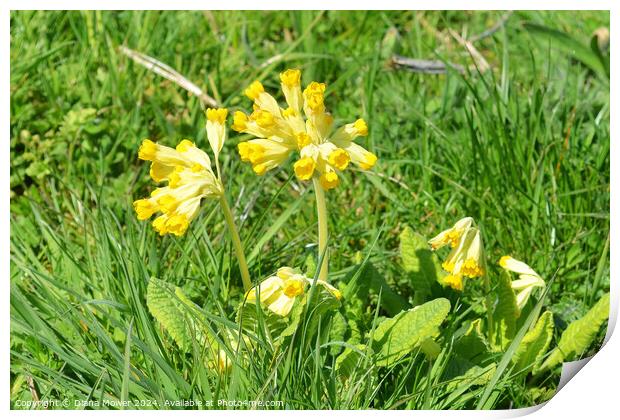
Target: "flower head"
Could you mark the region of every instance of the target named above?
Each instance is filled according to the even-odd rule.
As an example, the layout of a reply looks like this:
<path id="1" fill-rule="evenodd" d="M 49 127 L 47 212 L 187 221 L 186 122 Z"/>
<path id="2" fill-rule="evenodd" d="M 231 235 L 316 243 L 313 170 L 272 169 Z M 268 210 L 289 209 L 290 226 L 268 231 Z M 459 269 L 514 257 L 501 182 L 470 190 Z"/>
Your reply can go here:
<path id="1" fill-rule="evenodd" d="M 442 232 L 438 235 L 430 240 L 429 243 L 434 250 L 442 247 L 446 245 L 450 245 L 452 249 L 446 259 L 442 264 L 443 269 L 449 274 L 444 278 L 444 283 L 456 290 L 463 291 L 463 277 L 473 278 L 485 275 L 485 256 L 482 238 L 480 231 L 475 225 L 472 217 L 467 217 L 458 221 L 453 227 Z"/>
<path id="2" fill-rule="evenodd" d="M 206 153 L 198 148 L 190 140 L 183 140 L 174 148 L 160 145 L 147 139 L 141 143 L 138 154 L 140 159 L 151 161 L 150 175 L 155 182 L 167 181 L 168 185 L 154 190 L 149 197 L 134 201 L 133 205 L 139 220 L 146 220 L 156 213 L 161 213 L 151 224 L 160 235 L 172 233 L 178 236 L 183 235 L 191 222 L 198 213 L 202 198 L 219 197 L 223 192 L 221 184 L 212 171 L 210 159 Z"/>
<path id="3" fill-rule="evenodd" d="M 244 92 L 254 103 L 254 111 L 250 116 L 238 111 L 234 115 L 233 130 L 254 135 L 256 139 L 239 143 L 238 147 L 242 160 L 250 163 L 255 173 L 261 175 L 283 163 L 291 154 L 298 153 L 298 159 L 294 165 L 294 171 L 298 179 L 305 181 L 317 177 L 325 189 L 335 188 L 339 183 L 339 172 L 344 171 L 351 162 L 364 170 L 370 170 L 378 160 L 375 155 L 352 141 L 359 137 L 368 135 L 368 128 L 365 121 L 361 119 L 334 130 L 333 125 L 333 117 L 326 110 L 324 100 L 326 87 L 324 83 L 312 82 L 302 91 L 300 70 L 290 69 L 280 74 L 281 86 L 288 108 L 281 108 L 276 100 L 264 90 L 263 84 L 255 80 Z"/>
<path id="4" fill-rule="evenodd" d="M 519 309 L 522 309 L 525 305 L 535 287 L 545 287 L 545 282 L 533 269 L 526 264 L 509 256 L 502 256 L 498 262 L 501 267 L 508 271 L 517 273 L 519 276 L 518 280 L 512 281 L 511 284 L 512 289 L 517 293 L 516 299 Z"/>
<path id="5" fill-rule="evenodd" d="M 443 231 L 429 241 L 429 243 L 433 249 L 438 249 L 446 245 L 450 245 L 452 248 L 456 248 L 459 243 L 462 236 L 464 232 L 472 226 L 473 222 L 473 218 L 469 217 L 465 217 L 455 223 L 452 227 L 448 229 Z"/>
<path id="6" fill-rule="evenodd" d="M 307 292 L 307 288 L 313 284 L 314 280 L 305 276 L 298 271 L 289 267 L 283 267 L 277 270 L 276 275 L 270 277 L 260 283 L 260 285 L 249 290 L 246 294 L 246 301 L 254 303 L 257 301 L 257 294 L 261 302 L 271 311 L 281 316 L 287 316 L 290 312 L 298 296 L 302 296 Z M 321 280 L 317 280 L 317 284 L 330 293 L 337 299 L 341 299 L 342 296 L 339 290 L 327 283 Z"/>
<path id="7" fill-rule="evenodd" d="M 225 124 L 228 113 L 228 110 L 224 108 L 214 109 L 209 108 L 206 112 L 207 121 L 206 126 L 207 137 L 215 156 L 216 162 L 220 152 L 226 139 L 227 135 Z"/>

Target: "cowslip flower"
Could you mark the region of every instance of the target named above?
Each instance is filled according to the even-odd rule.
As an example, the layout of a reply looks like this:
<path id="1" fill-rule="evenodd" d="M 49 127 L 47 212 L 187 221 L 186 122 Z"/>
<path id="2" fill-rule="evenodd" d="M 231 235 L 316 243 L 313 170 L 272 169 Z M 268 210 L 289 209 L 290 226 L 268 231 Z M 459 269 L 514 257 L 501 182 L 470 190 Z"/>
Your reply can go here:
<path id="1" fill-rule="evenodd" d="M 281 86 L 288 108 L 281 108 L 275 98 L 266 92 L 262 84 L 258 81 L 253 82 L 244 92 L 254 103 L 254 111 L 250 116 L 239 111 L 234 114 L 234 122 L 232 128 L 237 131 L 254 135 L 255 139 L 238 143 L 238 150 L 242 160 L 251 164 L 255 174 L 262 175 L 283 163 L 292 154 L 298 152 L 298 158 L 293 166 L 296 178 L 306 181 L 318 176 L 323 189 L 334 189 L 339 183 L 338 173 L 345 170 L 351 162 L 364 170 L 370 170 L 375 164 L 378 157 L 352 141 L 359 137 L 368 135 L 368 128 L 364 120 L 360 119 L 334 130 L 332 115 L 326 111 L 324 103 L 324 94 L 326 87 L 325 83 L 312 82 L 302 91 L 300 82 L 301 76 L 300 70 L 290 69 L 280 74 Z"/>
<path id="2" fill-rule="evenodd" d="M 532 292 L 537 287 L 545 287 L 545 283 L 541 276 L 525 263 L 515 259 L 510 256 L 502 256 L 499 261 L 499 265 L 506 270 L 512 272 L 519 274 L 518 280 L 512 281 L 511 284 L 512 289 L 517 293 L 516 297 L 517 305 L 521 311 L 524 307 Z"/>
<path id="3" fill-rule="evenodd" d="M 452 248 L 456 248 L 460 241 L 462 235 L 466 231 L 473 225 L 473 218 L 469 217 L 466 217 L 456 222 L 452 227 L 441 232 L 436 236 L 428 241 L 429 245 L 435 250 L 447 245 L 450 245 Z"/>
<path id="4" fill-rule="evenodd" d="M 443 280 L 445 284 L 456 290 L 462 291 L 464 286 L 462 281 L 464 277 L 472 278 L 484 276 L 485 272 L 485 256 L 482 238 L 480 230 L 474 224 L 472 217 L 467 217 L 458 221 L 453 227 L 442 232 L 438 235 L 430 240 L 429 243 L 434 250 L 438 249 L 446 245 L 450 245 L 452 249 L 446 259 L 442 264 L 442 268 L 449 274 Z"/>
<path id="5" fill-rule="evenodd" d="M 289 314 L 298 296 L 302 296 L 306 293 L 309 286 L 311 287 L 315 280 L 302 275 L 299 271 L 289 267 L 283 267 L 278 269 L 275 276 L 271 276 L 260 283 L 260 285 L 249 290 L 246 294 L 246 302 L 256 303 L 258 294 L 260 302 L 266 306 L 271 311 L 283 317 Z M 339 290 L 326 282 L 321 280 L 317 280 L 317 285 L 323 288 L 333 295 L 336 299 L 340 300 L 342 296 Z"/>
<path id="6" fill-rule="evenodd" d="M 227 131 L 225 126 L 228 110 L 224 108 L 218 109 L 207 109 L 206 114 L 207 118 L 206 127 L 207 137 L 214 154 L 216 162 L 218 160 L 220 152 L 227 137 Z"/>
<path id="7" fill-rule="evenodd" d="M 171 233 L 177 236 L 182 236 L 199 211 L 202 198 L 220 198 L 223 193 L 223 187 L 220 181 L 213 172 L 210 158 L 205 152 L 198 148 L 189 140 L 183 140 L 174 148 L 161 145 L 145 138 L 139 149 L 138 156 L 141 160 L 151 161 L 150 176 L 156 182 L 167 182 L 166 186 L 155 189 L 149 197 L 134 201 L 133 205 L 139 220 L 146 220 L 156 213 L 161 213 L 151 224 L 160 235 Z M 207 114 L 207 136 L 217 158 L 226 137 L 225 122 L 227 111 L 223 109 L 208 109 Z"/>

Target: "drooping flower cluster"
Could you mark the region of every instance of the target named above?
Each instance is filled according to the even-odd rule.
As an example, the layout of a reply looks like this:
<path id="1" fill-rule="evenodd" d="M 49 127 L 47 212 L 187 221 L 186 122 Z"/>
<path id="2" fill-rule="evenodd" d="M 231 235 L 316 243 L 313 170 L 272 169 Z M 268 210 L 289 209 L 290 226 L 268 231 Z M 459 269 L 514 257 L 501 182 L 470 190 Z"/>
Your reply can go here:
<path id="1" fill-rule="evenodd" d="M 448 244 L 452 249 L 442 266 L 449 274 L 444 278 L 444 282 L 455 290 L 463 291 L 463 277 L 473 278 L 485 275 L 485 259 L 483 243 L 481 234 L 479 230 L 475 225 L 473 218 L 467 217 L 456 222 L 454 226 L 448 229 L 443 231 L 429 241 L 430 245 L 434 251 Z"/>
<path id="2" fill-rule="evenodd" d="M 271 311 L 281 316 L 287 316 L 290 312 L 297 297 L 305 294 L 309 286 L 313 286 L 314 280 L 303 275 L 299 271 L 289 267 L 283 267 L 278 269 L 276 275 L 268 278 L 261 282 L 260 285 L 249 290 L 246 295 L 246 302 L 256 303 L 258 294 L 260 302 L 266 306 Z M 325 289 L 338 299 L 342 297 L 339 290 L 322 280 L 317 280 L 317 286 Z"/>
<path id="3" fill-rule="evenodd" d="M 174 148 L 161 145 L 147 139 L 141 143 L 138 154 L 139 159 L 151 161 L 150 176 L 156 182 L 167 182 L 166 186 L 155 189 L 148 198 L 141 199 L 134 201 L 133 205 L 139 220 L 146 220 L 156 213 L 161 213 L 151 224 L 160 235 L 170 233 L 180 236 L 185 233 L 190 222 L 198 215 L 202 198 L 219 198 L 223 193 L 222 184 L 212 171 L 210 158 L 205 152 L 198 148 L 189 140 L 183 140 Z M 207 114 L 207 136 L 215 154 L 216 158 L 226 138 L 225 120 L 227 115 L 227 109 L 208 109 Z"/>
<path id="4" fill-rule="evenodd" d="M 525 263 L 515 259 L 510 256 L 502 256 L 499 261 L 499 265 L 506 270 L 512 272 L 519 274 L 519 278 L 516 280 L 511 282 L 512 289 L 517 293 L 516 298 L 517 305 L 521 311 L 524 307 L 532 292 L 537 287 L 545 287 L 545 283 L 541 276 L 535 272 L 532 268 Z"/>
<path id="5" fill-rule="evenodd" d="M 276 99 L 265 91 L 263 85 L 258 81 L 253 82 L 245 91 L 246 96 L 254 101 L 254 112 L 249 116 L 239 111 L 234 114 L 233 130 L 257 136 L 254 140 L 238 143 L 238 149 L 242 160 L 250 163 L 255 173 L 261 175 L 283 163 L 294 152 L 299 152 L 299 158 L 294 165 L 294 172 L 299 180 L 309 180 L 316 176 L 325 190 L 335 188 L 339 183 L 338 172 L 346 169 L 351 161 L 363 170 L 371 169 L 378 159 L 375 155 L 352 141 L 358 137 L 368 135 L 368 128 L 363 118 L 334 130 L 332 115 L 325 110 L 324 95 L 326 87 L 324 83 L 312 82 L 302 91 L 300 82 L 301 76 L 300 70 L 290 69 L 280 74 L 281 85 L 288 107 L 284 109 L 280 107 Z"/>

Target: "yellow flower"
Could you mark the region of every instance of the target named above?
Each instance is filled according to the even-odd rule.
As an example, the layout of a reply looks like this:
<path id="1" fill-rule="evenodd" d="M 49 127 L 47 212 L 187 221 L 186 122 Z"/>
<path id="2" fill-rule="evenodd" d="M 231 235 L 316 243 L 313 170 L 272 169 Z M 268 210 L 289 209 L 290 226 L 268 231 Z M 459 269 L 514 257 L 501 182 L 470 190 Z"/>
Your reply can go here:
<path id="1" fill-rule="evenodd" d="M 209 108 L 206 112 L 207 119 L 206 126 L 207 137 L 216 159 L 217 160 L 220 152 L 226 139 L 227 135 L 225 124 L 228 113 L 228 110 L 224 108 L 214 109 Z"/>
<path id="2" fill-rule="evenodd" d="M 190 140 L 182 140 L 175 149 L 155 143 L 147 139 L 141 143 L 138 154 L 140 159 L 152 161 L 150 175 L 155 182 L 167 181 L 168 185 L 154 190 L 150 197 L 134 201 L 133 205 L 139 220 L 147 220 L 154 214 L 158 212 L 163 213 L 155 219 L 152 224 L 155 230 L 162 235 L 169 233 L 179 236 L 185 233 L 190 223 L 198 213 L 202 198 L 219 197 L 223 192 L 221 183 L 212 172 L 210 159 L 207 154 L 198 148 Z"/>
<path id="3" fill-rule="evenodd" d="M 354 142 L 357 137 L 368 136 L 368 128 L 364 120 L 360 119 L 333 131 L 333 118 L 325 109 L 324 96 L 326 88 L 324 83 L 312 82 L 302 91 L 300 70 L 290 69 L 280 74 L 281 87 L 288 106 L 286 109 L 280 108 L 276 100 L 264 90 L 263 85 L 258 81 L 253 82 L 244 92 L 254 103 L 254 111 L 250 116 L 240 112 L 235 113 L 232 128 L 237 131 L 254 135 L 256 139 L 239 143 L 239 152 L 243 161 L 250 162 L 255 172 L 260 175 L 280 165 L 291 155 L 296 152 L 300 155 L 294 166 L 294 171 L 299 180 L 307 181 L 314 177 L 318 178 L 325 189 L 335 188 L 339 183 L 338 172 L 345 170 L 351 162 L 364 170 L 370 170 L 378 160 L 376 156 Z M 257 155 L 266 156 L 264 160 L 250 158 Z M 259 154 L 253 144 L 260 144 L 261 148 Z"/>
<path id="4" fill-rule="evenodd" d="M 502 256 L 499 261 L 499 265 L 506 270 L 519 274 L 518 280 L 512 281 L 511 286 L 517 294 L 516 299 L 519 309 L 522 309 L 525 305 L 535 287 L 545 287 L 545 282 L 533 269 L 526 264 L 509 256 Z"/>
<path id="5" fill-rule="evenodd" d="M 429 243 L 434 250 L 449 245 L 453 248 L 442 265 L 443 269 L 449 273 L 444 279 L 444 283 L 456 290 L 463 291 L 463 277 L 473 278 L 485 275 L 485 256 L 482 238 L 480 231 L 475 225 L 472 217 L 467 217 L 458 221 L 453 227 L 442 232 L 438 235 L 430 240 Z"/>
<path id="6" fill-rule="evenodd" d="M 260 283 L 260 285 L 249 290 L 246 294 L 246 301 L 252 303 L 256 303 L 258 294 L 260 302 L 266 306 L 271 311 L 281 316 L 287 316 L 290 312 L 298 296 L 303 296 L 307 291 L 305 289 L 313 284 L 313 280 L 299 273 L 299 271 L 289 267 L 283 267 L 277 270 L 276 275 L 270 277 Z M 317 286 L 320 286 L 329 292 L 337 299 L 341 299 L 342 296 L 339 290 L 324 281 L 317 280 Z"/>
<path id="7" fill-rule="evenodd" d="M 473 225 L 473 218 L 469 217 L 466 217 L 456 222 L 454 226 L 448 229 L 443 231 L 433 238 L 428 241 L 431 247 L 436 250 L 444 246 L 449 244 L 453 249 L 458 245 L 462 235 L 467 230 Z"/>
<path id="8" fill-rule="evenodd" d="M 461 237 L 459 244 L 450 253 L 442 265 L 442 267 L 452 275 L 460 275 L 472 278 L 481 276 L 485 274 L 484 261 L 484 251 L 480 232 L 477 228 L 471 227 Z"/>
<path id="9" fill-rule="evenodd" d="M 462 275 L 456 275 L 448 274 L 444 279 L 444 283 L 449 286 L 454 290 L 463 291 L 464 286 L 463 283 Z"/>
<path id="10" fill-rule="evenodd" d="M 223 375 L 230 373 L 232 369 L 233 363 L 224 350 L 220 349 L 218 352 L 217 356 L 213 357 L 213 360 L 208 361 L 208 367 L 213 370 L 215 370 L 218 374 Z"/>

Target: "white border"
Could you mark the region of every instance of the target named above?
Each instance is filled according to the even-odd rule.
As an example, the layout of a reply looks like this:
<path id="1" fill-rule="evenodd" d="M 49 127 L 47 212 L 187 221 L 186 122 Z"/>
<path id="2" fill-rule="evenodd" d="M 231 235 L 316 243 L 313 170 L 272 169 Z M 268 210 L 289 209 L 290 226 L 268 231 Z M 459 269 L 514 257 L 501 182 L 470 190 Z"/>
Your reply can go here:
<path id="1" fill-rule="evenodd" d="M 591 417 L 598 420 L 617 417 L 616 401 L 618 397 L 618 387 L 620 340 L 612 332 L 618 317 L 619 278 L 620 272 L 615 264 L 611 266 L 612 289 L 610 331 L 606 345 L 555 397 L 542 407 L 508 411 L 402 411 L 314 412 L 310 411 L 252 412 L 232 411 L 208 413 L 209 418 L 245 418 L 249 416 L 269 416 L 271 420 L 290 419 L 291 415 L 303 418 L 326 417 L 339 417 L 374 418 L 388 415 L 392 418 L 441 418 L 478 419 L 514 417 L 530 413 L 531 418 Z M 10 24 L 9 10 L 44 9 L 82 9 L 85 5 L 90 9 L 114 10 L 125 9 L 195 9 L 199 7 L 220 10 L 232 5 L 240 9 L 286 9 L 299 8 L 290 1 L 251 2 L 246 0 L 239 0 L 232 3 L 183 0 L 170 1 L 158 0 L 143 1 L 93 0 L 86 3 L 75 1 L 59 1 L 51 2 L 28 0 L 15 1 L 9 0 L 0 5 L 1 17 L 0 36 L 3 61 L 0 70 L 3 82 L 2 87 L 0 123 L 3 129 L 4 147 L 10 147 L 10 65 Z M 476 0 L 467 2 L 439 0 L 421 3 L 384 0 L 380 2 L 316 0 L 300 8 L 319 10 L 325 9 L 400 10 L 416 9 L 425 10 L 461 9 L 474 10 L 518 9 L 525 10 L 578 10 L 586 7 L 590 10 L 611 10 L 611 32 L 615 34 L 618 27 L 616 15 L 617 6 L 615 1 L 590 0 L 586 2 L 573 0 L 565 0 L 561 2 L 535 0 L 510 1 Z M 0 227 L 2 237 L 0 248 L 0 266 L 5 274 L 5 293 L 0 303 L 5 320 L 10 319 L 8 290 L 10 277 L 9 258 L 10 252 L 9 223 L 2 223 Z M 2 410 L 8 412 L 10 390 L 9 351 L 10 345 L 8 322 L 4 322 L 2 330 L 2 342 L 0 352 L 2 356 Z M 0 201 L 0 212 L 9 219 L 9 201 L 10 155 L 6 149 L 0 156 L 2 160 L 0 180 L 6 199 Z M 115 417 L 129 418 L 138 415 L 163 416 L 204 417 L 205 413 L 187 411 L 173 412 L 168 411 L 148 412 L 114 412 Z M 9 415 L 17 417 L 36 415 L 55 418 L 68 416 L 75 417 L 85 415 L 78 411 L 11 411 Z M 611 131 L 616 139 L 618 115 L 617 108 L 618 88 L 612 77 L 611 90 Z M 611 145 L 611 185 L 617 185 L 618 171 L 617 148 Z M 612 41 L 612 76 L 618 67 L 618 44 Z M 610 246 L 611 261 L 620 261 L 620 248 Z M 609 221 L 613 238 L 620 237 L 617 223 L 613 218 Z M 87 416 L 99 417 L 109 416 L 109 411 L 90 411 Z M 611 193 L 611 214 L 618 208 L 616 193 Z"/>

